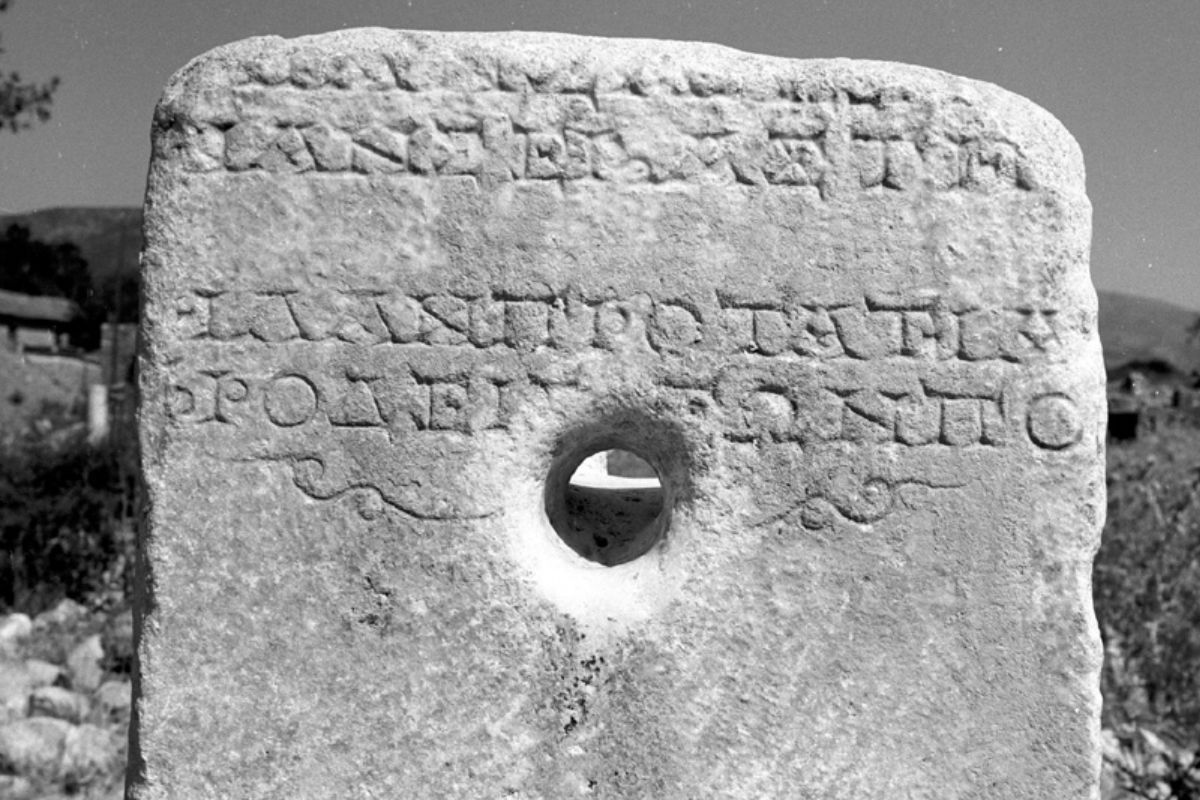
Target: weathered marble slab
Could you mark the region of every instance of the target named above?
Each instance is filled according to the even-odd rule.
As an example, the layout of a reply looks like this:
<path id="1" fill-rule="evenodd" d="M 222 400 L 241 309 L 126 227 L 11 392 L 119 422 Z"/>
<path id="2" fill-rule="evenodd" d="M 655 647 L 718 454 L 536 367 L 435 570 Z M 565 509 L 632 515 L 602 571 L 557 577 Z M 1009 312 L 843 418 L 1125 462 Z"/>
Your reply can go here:
<path id="1" fill-rule="evenodd" d="M 993 86 L 915 67 L 873 62 L 779 60 L 708 45 L 527 34 L 445 34 L 360 30 L 296 40 L 252 39 L 209 52 L 174 76 L 157 111 L 147 200 L 141 430 L 149 504 L 143 546 L 133 797 L 310 798 L 1094 798 L 1098 772 L 1099 646 L 1090 600 L 1090 567 L 1104 513 L 1102 367 L 1088 267 L 1090 212 L 1078 146 L 1046 111 Z M 656 467 L 664 488 L 619 496 L 567 485 L 576 464 L 609 447 L 635 452 Z"/>

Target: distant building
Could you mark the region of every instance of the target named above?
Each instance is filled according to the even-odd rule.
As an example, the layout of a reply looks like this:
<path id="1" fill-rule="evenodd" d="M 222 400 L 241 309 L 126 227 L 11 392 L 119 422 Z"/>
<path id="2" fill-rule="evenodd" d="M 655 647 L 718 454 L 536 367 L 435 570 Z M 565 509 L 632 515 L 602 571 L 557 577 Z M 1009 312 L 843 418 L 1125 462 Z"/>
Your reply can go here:
<path id="1" fill-rule="evenodd" d="M 63 298 L 35 296 L 0 290 L 0 349 L 16 353 L 58 353 L 67 347 L 67 337 L 70 326 L 82 313 L 74 302 Z"/>
<path id="2" fill-rule="evenodd" d="M 1109 372 L 1108 395 L 1108 432 L 1110 440 L 1119 442 L 1137 439 L 1142 433 L 1160 431 L 1179 426 L 1200 427 L 1200 373 L 1193 372 L 1189 377 L 1164 361 L 1148 361 L 1125 365 Z"/>

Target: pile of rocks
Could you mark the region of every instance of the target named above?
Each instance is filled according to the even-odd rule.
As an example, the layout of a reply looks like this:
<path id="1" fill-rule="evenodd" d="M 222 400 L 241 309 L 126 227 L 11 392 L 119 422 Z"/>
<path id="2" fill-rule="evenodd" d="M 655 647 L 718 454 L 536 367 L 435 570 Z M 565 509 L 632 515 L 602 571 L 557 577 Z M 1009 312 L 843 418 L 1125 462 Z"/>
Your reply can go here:
<path id="1" fill-rule="evenodd" d="M 1195 746 L 1189 747 L 1172 742 L 1148 729 L 1132 724 L 1123 724 L 1114 729 L 1102 730 L 1103 766 L 1101 789 L 1101 800 L 1200 800 L 1200 751 Z"/>
<path id="2" fill-rule="evenodd" d="M 0 798 L 15 800 L 56 800 L 68 797 L 86 800 L 120 800 L 123 792 L 131 693 L 132 619 L 128 611 L 112 614 L 92 613 L 77 603 L 65 599 L 56 607 L 32 618 L 18 612 L 0 618 Z"/>

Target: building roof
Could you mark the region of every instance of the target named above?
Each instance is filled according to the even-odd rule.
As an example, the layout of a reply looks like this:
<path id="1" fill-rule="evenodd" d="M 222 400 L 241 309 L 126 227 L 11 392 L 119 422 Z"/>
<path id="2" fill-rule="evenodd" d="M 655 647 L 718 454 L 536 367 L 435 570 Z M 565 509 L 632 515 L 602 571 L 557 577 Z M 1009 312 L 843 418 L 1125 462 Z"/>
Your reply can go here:
<path id="1" fill-rule="evenodd" d="M 10 291 L 0 290 L 0 317 L 15 318 L 32 322 L 51 322 L 62 323 L 69 322 L 80 315 L 81 311 L 73 301 L 58 297 L 35 296 Z"/>

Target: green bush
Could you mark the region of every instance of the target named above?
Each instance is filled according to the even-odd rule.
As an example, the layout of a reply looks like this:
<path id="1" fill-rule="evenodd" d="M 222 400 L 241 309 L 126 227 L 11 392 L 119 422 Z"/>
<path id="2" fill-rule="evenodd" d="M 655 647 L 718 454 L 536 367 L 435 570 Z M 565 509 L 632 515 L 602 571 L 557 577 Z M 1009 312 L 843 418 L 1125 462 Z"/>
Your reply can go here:
<path id="1" fill-rule="evenodd" d="M 0 611 L 6 608 L 37 612 L 65 597 L 103 605 L 128 593 L 134 559 L 138 488 L 136 446 L 132 436 L 113 436 L 101 445 L 89 445 L 81 433 L 67 438 L 41 437 L 22 440 L 0 453 Z"/>
<path id="2" fill-rule="evenodd" d="M 1153 433 L 1133 443 L 1110 447 L 1108 471 L 1108 518 L 1094 572 L 1094 599 L 1106 646 L 1104 681 L 1106 727 L 1127 723 L 1147 724 L 1186 740 L 1193 740 L 1200 726 L 1200 429 L 1178 428 Z"/>

